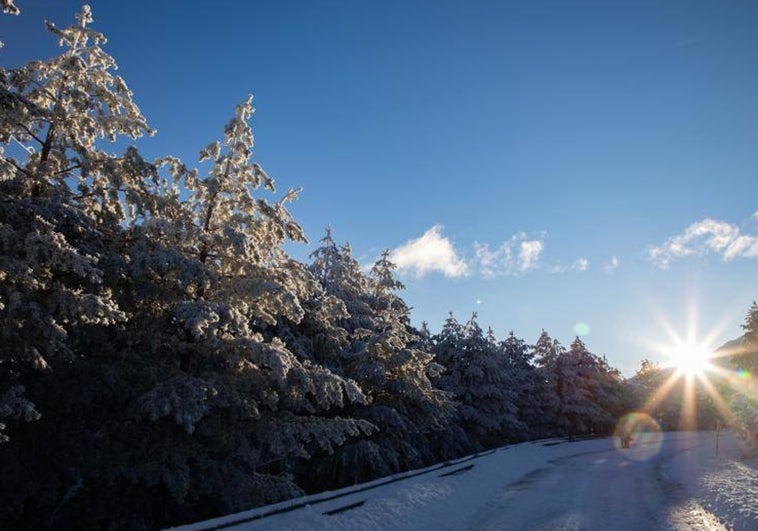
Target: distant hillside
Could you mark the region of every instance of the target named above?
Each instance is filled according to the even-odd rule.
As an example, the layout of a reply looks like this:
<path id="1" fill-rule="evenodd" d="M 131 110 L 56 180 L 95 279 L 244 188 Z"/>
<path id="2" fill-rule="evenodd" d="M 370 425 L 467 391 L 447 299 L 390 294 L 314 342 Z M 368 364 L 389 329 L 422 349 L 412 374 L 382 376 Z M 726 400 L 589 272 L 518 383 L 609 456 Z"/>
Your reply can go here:
<path id="1" fill-rule="evenodd" d="M 744 349 L 743 342 L 744 336 L 728 341 L 714 351 L 718 356 L 716 357 L 728 356 L 733 355 L 739 353 Z"/>

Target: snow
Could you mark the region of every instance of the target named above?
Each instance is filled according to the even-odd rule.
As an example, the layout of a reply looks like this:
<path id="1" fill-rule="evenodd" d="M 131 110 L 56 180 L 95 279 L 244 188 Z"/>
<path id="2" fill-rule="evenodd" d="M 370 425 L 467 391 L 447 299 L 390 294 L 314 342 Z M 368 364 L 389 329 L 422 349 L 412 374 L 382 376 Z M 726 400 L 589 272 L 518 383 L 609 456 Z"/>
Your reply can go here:
<path id="1" fill-rule="evenodd" d="M 639 441 L 629 449 L 618 449 L 611 438 L 570 442 L 559 439 L 540 441 L 504 447 L 495 451 L 333 492 L 323 493 L 179 528 L 183 531 L 222 529 L 248 530 L 265 529 L 317 530 L 560 529 L 610 529 L 619 530 L 658 529 L 741 530 L 758 529 L 758 459 L 744 460 L 739 444 L 729 432 L 721 433 L 717 456 L 714 432 L 675 432 L 663 434 L 662 441 Z"/>

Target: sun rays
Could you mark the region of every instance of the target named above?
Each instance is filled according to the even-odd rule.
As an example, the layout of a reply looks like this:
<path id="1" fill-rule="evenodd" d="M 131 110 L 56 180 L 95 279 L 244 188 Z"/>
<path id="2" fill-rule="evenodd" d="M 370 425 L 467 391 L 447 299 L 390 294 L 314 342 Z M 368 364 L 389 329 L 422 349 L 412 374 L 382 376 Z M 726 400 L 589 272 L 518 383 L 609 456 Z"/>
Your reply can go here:
<path id="1" fill-rule="evenodd" d="M 699 426 L 697 415 L 700 400 L 708 396 L 720 421 L 730 424 L 735 418 L 729 403 L 731 397 L 737 393 L 758 401 L 758 381 L 749 371 L 735 365 L 733 360 L 744 352 L 740 342 L 734 342 L 727 347 L 716 348 L 716 342 L 726 329 L 726 319 L 703 334 L 699 334 L 697 327 L 698 319 L 697 304 L 688 304 L 687 317 L 684 334 L 678 333 L 665 317 L 657 314 L 657 323 L 665 333 L 667 339 L 659 343 L 646 343 L 645 347 L 664 360 L 657 366 L 667 375 L 648 396 L 640 411 L 655 416 L 669 397 L 681 392 L 681 402 L 677 426 L 669 426 L 669 428 L 694 429 Z"/>

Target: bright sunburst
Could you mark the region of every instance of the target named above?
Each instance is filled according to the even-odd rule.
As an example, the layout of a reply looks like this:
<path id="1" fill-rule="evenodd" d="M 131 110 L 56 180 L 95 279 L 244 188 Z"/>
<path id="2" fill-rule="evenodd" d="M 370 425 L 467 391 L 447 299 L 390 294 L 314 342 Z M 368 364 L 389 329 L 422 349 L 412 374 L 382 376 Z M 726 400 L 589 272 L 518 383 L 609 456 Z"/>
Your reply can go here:
<path id="1" fill-rule="evenodd" d="M 671 394 L 681 394 L 680 429 L 692 429 L 697 426 L 697 398 L 696 389 L 704 390 L 722 417 L 727 420 L 731 415 L 728 406 L 711 379 L 722 380 L 730 375 L 713 357 L 726 355 L 722 352 L 715 353 L 714 344 L 724 328 L 725 322 L 715 323 L 713 328 L 707 333 L 702 335 L 697 331 L 698 315 L 698 305 L 692 302 L 685 306 L 687 314 L 684 330 L 677 331 L 662 314 L 654 310 L 659 326 L 667 333 L 668 341 L 655 343 L 651 342 L 644 342 L 649 350 L 657 353 L 663 358 L 660 369 L 673 369 L 669 374 L 650 395 L 641 409 L 644 412 L 655 412 L 658 406 Z"/>
<path id="2" fill-rule="evenodd" d="M 687 316 L 683 330 L 677 331 L 662 314 L 653 310 L 659 325 L 666 333 L 668 341 L 656 343 L 649 340 L 642 340 L 643 346 L 662 357 L 662 363 L 644 363 L 637 376 L 644 385 L 645 381 L 654 384 L 648 388 L 649 393 L 639 410 L 621 418 L 617 426 L 618 445 L 624 448 L 624 442 L 630 438 L 642 440 L 657 431 L 672 429 L 691 430 L 699 427 L 716 428 L 735 425 L 735 419 L 740 419 L 740 400 L 758 401 L 758 378 L 747 369 L 736 365 L 733 358 L 743 356 L 747 350 L 740 342 L 731 342 L 717 349 L 713 347 L 726 328 L 726 319 L 714 323 L 709 332 L 703 335 L 698 333 L 697 304 L 690 304 L 686 306 Z M 648 459 L 657 453 L 660 446 L 656 443 L 650 453 L 630 454 L 628 441 L 623 453 L 631 459 Z M 711 422 L 708 426 L 699 422 L 698 413 L 700 405 L 704 406 Z M 752 447 L 753 432 L 742 429 L 741 433 L 748 447 Z M 734 396 L 738 398 L 736 412 L 727 400 Z M 680 409 L 678 415 L 671 408 L 677 401 Z M 713 410 L 708 408 L 715 408 L 716 418 L 712 418 Z"/>
<path id="3" fill-rule="evenodd" d="M 675 345 L 664 352 L 670 360 L 665 364 L 670 366 L 687 375 L 699 376 L 711 366 L 709 361 L 713 354 L 711 348 L 707 345 L 702 343 L 688 342 L 684 342 Z"/>

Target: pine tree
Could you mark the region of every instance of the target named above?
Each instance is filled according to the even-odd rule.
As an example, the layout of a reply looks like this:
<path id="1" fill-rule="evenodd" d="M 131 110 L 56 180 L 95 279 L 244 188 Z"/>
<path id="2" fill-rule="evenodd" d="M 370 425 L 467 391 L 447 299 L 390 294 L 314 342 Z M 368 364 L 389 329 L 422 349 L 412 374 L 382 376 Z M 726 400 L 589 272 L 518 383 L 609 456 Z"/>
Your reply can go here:
<path id="1" fill-rule="evenodd" d="M 321 285 L 323 290 L 328 293 L 338 292 L 340 285 L 344 279 L 343 272 L 339 266 L 342 257 L 335 241 L 332 236 L 332 228 L 327 226 L 324 237 L 320 241 L 322 245 L 310 254 L 311 262 L 308 268 Z"/>
<path id="2" fill-rule="evenodd" d="M 758 342 L 758 303 L 754 300 L 745 319 L 745 324 L 741 326 L 745 331 L 745 335 L 748 340 L 752 342 Z"/>
<path id="3" fill-rule="evenodd" d="M 426 321 L 422 321 L 420 329 L 416 330 L 413 335 L 417 338 L 416 345 L 420 349 L 428 352 L 432 352 L 433 346 L 433 338 Z"/>
<path id="4" fill-rule="evenodd" d="M 462 351 L 463 331 L 463 327 L 454 316 L 452 311 L 449 314 L 445 321 L 439 334 L 434 337 L 434 352 L 436 362 L 445 368 L 451 367 L 457 360 L 460 356 Z"/>
<path id="5" fill-rule="evenodd" d="M 758 444 L 755 439 L 758 432 L 758 402 L 755 398 L 754 390 L 748 383 L 747 385 L 739 379 L 732 385 L 733 389 L 730 404 L 730 408 L 734 415 L 733 421 L 737 432 L 747 443 L 753 453 L 758 453 Z M 749 310 L 742 326 L 744 333 L 741 339 L 741 345 L 736 355 L 731 356 L 730 363 L 733 368 L 737 370 L 740 375 L 754 378 L 758 371 L 758 304 L 754 301 Z"/>
<path id="6" fill-rule="evenodd" d="M 519 338 L 511 331 L 509 335 L 500 345 L 501 350 L 508 361 L 512 388 L 515 394 L 514 399 L 519 421 L 522 429 L 518 433 L 517 439 L 521 440 L 545 436 L 549 434 L 543 425 L 544 420 L 550 411 L 550 402 L 548 393 L 540 372 L 533 363 L 534 351 L 525 341 Z"/>
<path id="7" fill-rule="evenodd" d="M 345 304 L 339 297 L 331 294 L 325 286 L 331 286 L 335 284 L 325 277 L 340 254 L 328 230 L 327 236 L 321 240 L 325 244 L 310 255 L 313 261 L 306 269 L 315 278 L 309 296 L 302 300 L 304 312 L 303 317 L 299 322 L 283 319 L 271 330 L 272 336 L 280 337 L 299 358 L 313 361 L 338 372 L 342 368 L 341 350 L 347 346 L 349 333 L 339 324 L 349 317 Z M 334 250 L 334 257 L 323 257 L 320 255 L 329 253 Z"/>
<path id="8" fill-rule="evenodd" d="M 563 412 L 563 402 L 565 394 L 565 387 L 567 386 L 563 355 L 565 351 L 562 345 L 552 337 L 543 329 L 533 348 L 534 357 L 540 375 L 545 387 L 545 405 L 546 413 L 538 430 L 545 435 L 562 435 L 569 432 L 569 424 Z"/>
<path id="9" fill-rule="evenodd" d="M 438 358 L 446 369 L 438 383 L 441 388 L 451 393 L 459 403 L 458 412 L 463 429 L 473 435 L 483 447 L 492 446 L 520 438 L 525 427 L 518 421 L 514 401 L 515 395 L 508 360 L 499 349 L 493 333 L 486 336 L 476 321 L 476 313 L 461 329 L 451 315 L 437 340 Z"/>
<path id="10" fill-rule="evenodd" d="M 589 352 L 585 344 L 577 337 L 572 343 L 569 350 L 559 355 L 558 376 L 560 383 L 561 419 L 569 434 L 590 434 L 607 432 L 613 426 L 615 419 L 614 414 L 619 411 L 618 398 L 620 391 L 620 380 L 617 371 L 611 369 L 605 360 Z"/>
<path id="11" fill-rule="evenodd" d="M 409 327 L 409 308 L 396 292 L 404 288 L 403 284 L 394 277 L 395 264 L 389 260 L 389 251 L 385 251 L 372 268 L 369 277 L 368 303 L 374 313 L 374 325 L 371 332 L 359 344 L 363 349 L 357 353 L 356 361 L 360 366 L 355 368 L 367 376 L 362 382 L 372 396 L 378 412 L 383 412 L 376 419 L 376 424 L 387 426 L 390 417 L 384 417 L 385 413 L 395 415 L 385 408 L 390 408 L 405 417 L 404 422 L 406 434 L 416 436 L 418 444 L 425 443 L 424 436 L 447 425 L 450 411 L 450 404 L 446 394 L 434 388 L 428 374 L 436 371 L 431 354 L 412 347 L 414 340 Z M 428 448 L 410 446 L 410 441 L 402 441 L 402 451 L 416 456 L 415 461 L 408 461 L 409 467 L 429 461 Z"/>
<path id="12" fill-rule="evenodd" d="M 641 361 L 640 368 L 636 371 L 634 376 L 626 381 L 624 386 L 628 397 L 628 409 L 644 411 L 656 419 L 663 429 L 672 429 L 679 426 L 679 417 L 681 413 L 681 406 L 682 396 L 680 387 L 666 383 L 669 379 L 674 377 L 674 369 L 663 368 L 658 364 L 646 358 Z M 668 390 L 665 394 L 660 393 L 662 389 Z"/>
<path id="13" fill-rule="evenodd" d="M 77 24 L 61 30 L 48 21 L 47 27 L 64 49 L 63 53 L 47 61 L 33 61 L 18 69 L 2 71 L 2 95 L 5 100 L 0 139 L 5 144 L 15 141 L 22 145 L 27 156 L 24 162 L 7 157 L 3 160 L 16 171 L 11 174 L 20 196 L 33 198 L 55 195 L 71 195 L 89 216 L 100 220 L 109 219 L 120 222 L 144 207 L 144 163 L 132 147 L 120 158 L 100 149 L 98 142 L 103 139 L 112 142 L 122 135 L 135 139 L 145 134 L 153 134 L 132 98 L 132 94 L 123 79 L 115 74 L 116 62 L 102 48 L 107 38 L 87 26 L 94 20 L 90 8 L 86 4 L 76 16 Z"/>
<path id="14" fill-rule="evenodd" d="M 357 382 L 369 398 L 369 406 L 354 409 L 354 414 L 379 428 L 378 432 L 369 438 L 347 445 L 339 450 L 333 458 L 324 459 L 318 469 L 320 475 L 337 478 L 339 485 L 356 482 L 431 463 L 434 458 L 434 448 L 430 438 L 448 428 L 452 406 L 446 394 L 433 386 L 429 377 L 437 371 L 431 354 L 419 348 L 419 338 L 414 335 L 409 323 L 409 308 L 396 292 L 404 287 L 394 276 L 395 265 L 390 261 L 388 251 L 375 263 L 368 277 L 364 276 L 346 244 L 338 251 L 328 232 L 323 247 L 316 251 L 311 269 L 324 284 L 325 291 L 343 301 L 349 316 L 341 322 L 349 337 L 349 343 L 342 351 L 344 374 Z"/>
<path id="15" fill-rule="evenodd" d="M 732 357 L 731 362 L 734 367 L 738 370 L 746 370 L 753 374 L 758 374 L 758 304 L 754 301 L 749 309 L 745 319 L 745 323 L 741 325 L 744 333 L 741 339 L 740 350 L 737 355 Z"/>
<path id="16" fill-rule="evenodd" d="M 132 147 L 121 158 L 104 152 L 98 141 L 150 133 L 123 80 L 114 75 L 115 62 L 100 49 L 106 38 L 90 29 L 91 11 L 85 6 L 72 27 L 61 30 L 48 24 L 65 49 L 62 56 L 1 73 L 0 143 L 19 142 L 26 147 L 22 160 L 3 154 L 0 170 L 0 317 L 3 348 L 0 354 L 0 417 L 4 422 L 38 418 L 33 401 L 45 416 L 10 439 L 0 457 L 0 527 L 132 526 L 157 527 L 185 518 L 199 519 L 301 494 L 289 471 L 295 461 L 331 452 L 350 439 L 373 433 L 369 423 L 335 414 L 350 404 L 364 404 L 367 399 L 355 382 L 291 351 L 282 339 L 268 333 L 282 321 L 299 322 L 318 289 L 312 274 L 282 251 L 283 241 L 304 241 L 304 234 L 284 205 L 297 194 L 292 190 L 274 204 L 255 196 L 261 186 L 273 190 L 273 182 L 251 158 L 253 138 L 248 122 L 253 110 L 250 97 L 238 106 L 221 142 L 214 142 L 200 154 L 211 163 L 205 177 L 171 157 L 147 164 Z M 189 201 L 178 191 L 189 190 Z"/>
<path id="17" fill-rule="evenodd" d="M 24 386 L 17 381 L 30 377 L 29 371 L 48 369 L 55 358 L 71 360 L 76 355 L 71 344 L 81 327 L 114 325 L 127 319 L 105 280 L 113 246 L 123 222 L 149 207 L 145 182 L 150 170 L 133 147 L 120 157 L 107 153 L 98 145 L 102 140 L 113 141 L 121 135 L 136 138 L 145 133 L 151 134 L 124 81 L 114 74 L 116 63 L 102 48 L 106 37 L 88 28 L 93 19 L 88 5 L 83 7 L 75 25 L 61 30 L 49 22 L 47 29 L 57 37 L 64 52 L 49 60 L 35 61 L 15 70 L 0 69 L 0 143 L 6 147 L 12 142 L 22 147 L 20 160 L 0 150 L 0 320 L 4 323 L 0 334 L 4 347 L 0 355 L 0 391 L 7 381 L 11 386 L 0 403 L 0 415 L 30 420 L 40 417 L 30 402 L 22 398 Z M 3 4 L 4 11 L 17 12 L 11 1 Z"/>
<path id="18" fill-rule="evenodd" d="M 209 447 L 203 451 L 216 454 L 220 446 L 230 444 L 213 437 L 219 423 L 246 442 L 225 455 L 223 464 L 208 462 L 220 472 L 232 468 L 243 474 L 248 494 L 233 499 L 234 508 L 285 498 L 300 492 L 291 479 L 281 475 L 301 459 L 332 452 L 349 439 L 374 431 L 370 423 L 334 415 L 352 403 L 366 403 L 366 398 L 357 384 L 325 367 L 293 341 L 293 351 L 283 340 L 299 339 L 294 334 L 276 336 L 290 325 L 298 325 L 319 291 L 316 280 L 303 265 L 289 258 L 280 247 L 285 240 L 304 241 L 304 235 L 285 207 L 285 202 L 296 196 L 292 189 L 275 205 L 253 195 L 261 186 L 274 192 L 274 182 L 252 158 L 253 134 L 248 122 L 252 114 L 252 99 L 247 97 L 224 128 L 224 142 L 213 142 L 201 152 L 201 161 L 209 159 L 211 166 L 205 178 L 169 159 L 170 168 L 192 193 L 185 210 L 173 219 L 154 218 L 144 225 L 143 234 L 153 253 L 170 247 L 180 258 L 173 262 L 178 271 L 170 276 L 185 279 L 169 297 L 159 327 L 172 333 L 163 335 L 163 348 L 176 357 L 176 365 L 167 367 L 156 386 L 139 398 L 142 411 L 152 422 L 169 417 L 189 434 L 200 428 Z M 208 474 L 212 471 L 200 468 L 195 481 Z M 187 495 L 203 486 L 188 484 Z M 221 475 L 213 471 L 222 493 Z M 280 487 L 267 494 L 273 481 Z"/>

